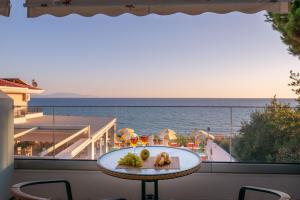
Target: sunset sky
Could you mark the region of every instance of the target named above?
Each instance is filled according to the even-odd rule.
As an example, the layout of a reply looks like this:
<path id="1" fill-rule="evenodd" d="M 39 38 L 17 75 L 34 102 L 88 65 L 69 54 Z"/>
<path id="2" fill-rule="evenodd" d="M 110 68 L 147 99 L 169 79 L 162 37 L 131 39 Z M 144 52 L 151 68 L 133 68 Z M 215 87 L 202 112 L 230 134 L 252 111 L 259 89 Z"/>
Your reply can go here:
<path id="1" fill-rule="evenodd" d="M 26 13 L 21 1 L 13 1 L 14 7 L 10 18 L 0 17 L 1 34 L 0 55 L 0 77 L 18 77 L 28 81 L 35 77 L 40 87 L 46 90 L 46 94 L 57 93 L 74 93 L 99 97 L 221 97 L 238 97 L 242 98 L 251 97 L 256 98 L 271 97 L 275 94 L 281 98 L 295 97 L 287 85 L 289 81 L 289 69 L 300 71 L 300 60 L 288 54 L 286 46 L 281 42 L 279 34 L 272 30 L 271 24 L 266 23 L 263 12 L 252 15 L 233 13 L 224 15 L 207 13 L 197 16 L 190 16 L 182 14 L 167 16 L 150 15 L 145 17 L 138 17 L 128 14 L 117 17 L 111 17 L 99 15 L 89 18 L 73 15 L 62 18 L 47 16 L 30 19 L 26 18 Z"/>

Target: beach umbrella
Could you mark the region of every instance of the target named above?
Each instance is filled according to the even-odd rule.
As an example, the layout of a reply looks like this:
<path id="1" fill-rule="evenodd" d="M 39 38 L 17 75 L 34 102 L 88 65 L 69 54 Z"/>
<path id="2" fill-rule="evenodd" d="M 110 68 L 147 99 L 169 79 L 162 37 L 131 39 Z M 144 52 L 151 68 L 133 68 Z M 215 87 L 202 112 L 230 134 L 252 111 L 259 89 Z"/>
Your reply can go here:
<path id="1" fill-rule="evenodd" d="M 168 138 L 167 139 L 171 140 L 175 140 L 177 139 L 176 132 L 170 129 L 165 128 L 165 129 L 162 130 L 159 134 L 160 138 L 164 139 Z"/>
<path id="2" fill-rule="evenodd" d="M 137 136 L 134 132 L 134 130 L 130 128 L 123 128 L 118 131 L 121 135 L 121 138 L 125 140 L 129 140 L 131 137 L 136 136 Z"/>
<path id="3" fill-rule="evenodd" d="M 118 131 L 118 132 L 122 134 L 127 133 L 134 133 L 134 130 L 130 128 L 123 128 Z"/>
<path id="4" fill-rule="evenodd" d="M 199 130 L 200 131 L 196 131 L 194 134 L 194 137 L 197 138 L 198 137 L 205 136 L 205 137 L 213 140 L 216 138 L 211 134 L 210 134 L 203 130 Z"/>

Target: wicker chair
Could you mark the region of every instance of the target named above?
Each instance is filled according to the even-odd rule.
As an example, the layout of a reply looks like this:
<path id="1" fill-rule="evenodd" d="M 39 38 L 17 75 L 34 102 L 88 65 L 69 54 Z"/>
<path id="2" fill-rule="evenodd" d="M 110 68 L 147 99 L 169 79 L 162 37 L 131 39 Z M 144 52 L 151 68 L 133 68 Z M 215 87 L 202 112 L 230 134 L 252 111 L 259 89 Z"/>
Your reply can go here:
<path id="1" fill-rule="evenodd" d="M 247 190 L 258 192 L 260 192 L 274 195 L 280 198 L 277 200 L 289 200 L 292 198 L 289 195 L 283 192 L 275 190 L 265 188 L 249 186 L 245 186 L 241 187 L 241 188 L 239 192 L 239 198 L 237 199 L 241 200 L 245 200 L 245 195 Z"/>
<path id="2" fill-rule="evenodd" d="M 67 200 L 73 200 L 71 188 L 71 186 L 69 182 L 65 180 L 44 180 L 40 181 L 32 181 L 19 183 L 12 186 L 11 187 L 11 192 L 13 196 L 11 199 L 12 200 L 49 200 L 52 198 L 44 198 L 31 195 L 24 192 L 21 189 L 28 186 L 33 185 L 51 184 L 58 183 L 64 183 L 65 185 L 67 197 Z M 123 198 L 116 198 L 114 199 L 105 199 L 108 200 L 127 200 Z"/>

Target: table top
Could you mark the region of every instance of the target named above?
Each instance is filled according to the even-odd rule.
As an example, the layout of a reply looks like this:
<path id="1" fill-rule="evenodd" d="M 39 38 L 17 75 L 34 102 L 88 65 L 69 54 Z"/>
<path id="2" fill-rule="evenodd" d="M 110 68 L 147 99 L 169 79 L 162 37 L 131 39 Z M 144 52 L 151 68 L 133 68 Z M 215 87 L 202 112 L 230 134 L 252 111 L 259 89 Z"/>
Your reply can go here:
<path id="1" fill-rule="evenodd" d="M 101 171 L 106 174 L 120 178 L 136 180 L 157 180 L 170 179 L 188 175 L 195 172 L 200 168 L 201 160 L 199 155 L 186 149 L 169 147 L 163 146 L 147 146 L 146 149 L 148 149 L 150 153 L 150 156 L 155 156 L 162 152 L 166 152 L 172 157 L 178 157 L 179 159 L 180 169 L 145 169 L 135 168 L 123 169 L 117 168 L 118 162 L 121 158 L 125 156 L 129 152 L 133 152 L 133 148 L 125 148 L 109 152 L 103 155 L 97 160 L 97 164 L 100 170 Z M 139 155 L 143 147 L 136 147 L 135 154 Z"/>

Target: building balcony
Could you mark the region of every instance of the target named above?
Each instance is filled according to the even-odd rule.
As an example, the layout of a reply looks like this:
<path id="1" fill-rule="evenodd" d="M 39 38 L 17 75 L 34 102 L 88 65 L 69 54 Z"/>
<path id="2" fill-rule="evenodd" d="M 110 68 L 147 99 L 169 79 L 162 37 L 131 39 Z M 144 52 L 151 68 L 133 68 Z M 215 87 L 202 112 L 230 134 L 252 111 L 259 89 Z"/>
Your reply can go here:
<path id="1" fill-rule="evenodd" d="M 25 106 L 27 107 L 16 107 L 14 110 L 14 123 L 16 124 L 20 123 L 24 123 L 27 121 L 25 120 L 31 119 L 38 118 L 43 116 L 43 112 L 42 108 L 38 107 L 29 107 Z"/>
<path id="2" fill-rule="evenodd" d="M 112 150 L 130 146 L 129 135 L 120 131 L 123 129 L 133 129 L 133 134 L 139 136 L 148 135 L 148 145 L 153 146 L 158 145 L 169 146 L 187 149 L 199 154 L 203 161 L 230 162 L 286 162 L 299 163 L 300 161 L 296 159 L 286 161 L 282 158 L 269 158 L 255 155 L 239 158 L 240 151 L 242 148 L 241 143 L 237 145 L 238 137 L 244 134 L 247 123 L 251 122 L 253 113 L 262 113 L 271 108 L 248 106 L 131 106 L 52 106 L 44 105 L 34 109 L 45 111 L 42 117 L 28 119 L 22 123 L 15 123 L 14 129 L 15 157 L 25 157 L 61 159 L 81 159 L 94 160 L 103 154 Z M 248 133 L 253 140 L 257 140 L 261 137 L 269 137 L 260 132 Z M 262 150 L 258 153 L 265 154 L 268 150 L 268 148 Z M 286 146 L 287 153 L 283 154 L 292 154 L 288 149 L 293 147 Z M 170 136 L 169 133 L 165 133 L 166 130 L 170 130 L 174 136 Z M 271 144 L 258 144 L 263 147 Z M 293 112 L 294 108 L 290 108 L 289 112 Z M 142 145 L 140 140 L 137 145 Z"/>
<path id="3" fill-rule="evenodd" d="M 99 156 L 112 150 L 124 147 L 129 144 L 126 140 L 120 143 L 119 129 L 126 127 L 132 127 L 135 123 L 144 125 L 145 129 L 139 128 L 138 134 L 154 133 L 149 130 L 160 130 L 173 124 L 178 133 L 176 141 L 166 137 L 152 137 L 151 145 L 174 145 L 178 148 L 184 148 L 199 154 L 203 160 L 200 170 L 190 175 L 179 178 L 159 181 L 159 199 L 200 200 L 212 199 L 221 200 L 237 199 L 240 186 L 249 185 L 275 189 L 286 192 L 294 199 L 300 199 L 300 192 L 298 188 L 300 181 L 300 170 L 299 159 L 292 162 L 256 162 L 237 158 L 234 151 L 233 143 L 241 128 L 240 120 L 248 120 L 253 111 L 266 109 L 259 107 L 213 107 L 209 106 L 195 107 L 122 107 L 80 107 L 76 106 L 56 107 L 45 106 L 43 109 L 45 114 L 42 118 L 28 119 L 26 123 L 14 124 L 14 168 L 12 174 L 13 179 L 11 184 L 26 181 L 50 179 L 65 179 L 71 182 L 74 200 L 101 199 L 112 197 L 122 197 L 135 200 L 140 198 L 141 182 L 137 181 L 114 178 L 99 171 L 96 161 Z M 41 186 L 34 186 L 25 190 L 31 194 L 51 196 L 55 199 L 65 199 L 62 188 L 53 185 L 45 187 Z M 188 138 L 183 138 L 180 136 L 190 134 L 185 127 L 200 127 L 215 137 L 201 136 L 199 143 Z M 155 114 L 159 113 L 160 118 L 156 118 L 151 115 L 149 108 Z M 192 123 L 181 123 L 182 118 Z M 254 199 L 260 199 L 253 195 Z M 150 186 L 149 191 L 153 190 Z M 197 120 L 189 121 L 196 118 Z"/>

